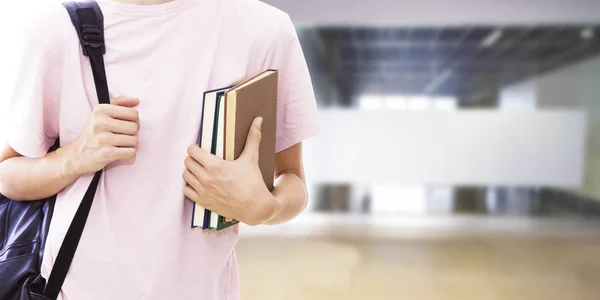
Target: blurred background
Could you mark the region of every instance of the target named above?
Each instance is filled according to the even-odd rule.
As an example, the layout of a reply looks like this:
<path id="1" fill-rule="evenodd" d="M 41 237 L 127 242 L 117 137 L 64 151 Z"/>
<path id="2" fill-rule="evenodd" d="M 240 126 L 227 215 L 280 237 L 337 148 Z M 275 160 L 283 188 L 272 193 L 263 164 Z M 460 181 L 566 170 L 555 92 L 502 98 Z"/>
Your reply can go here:
<path id="1" fill-rule="evenodd" d="M 600 299 L 600 146 L 600 1 L 570 0 L 438 0 L 304 1 L 264 0 L 290 14 L 295 23 L 310 69 L 323 124 L 322 135 L 305 143 L 305 156 L 311 203 L 303 215 L 288 224 L 267 228 L 242 228 L 237 253 L 241 267 L 242 299 Z"/>

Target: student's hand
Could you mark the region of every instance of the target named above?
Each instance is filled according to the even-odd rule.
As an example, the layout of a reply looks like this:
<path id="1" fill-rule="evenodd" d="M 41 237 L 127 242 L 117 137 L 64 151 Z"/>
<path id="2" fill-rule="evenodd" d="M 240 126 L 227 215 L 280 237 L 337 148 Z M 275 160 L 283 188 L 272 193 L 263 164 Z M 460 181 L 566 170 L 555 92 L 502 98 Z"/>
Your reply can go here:
<path id="1" fill-rule="evenodd" d="M 187 184 L 184 190 L 185 196 L 207 209 L 215 212 L 224 217 L 234 219 L 252 226 L 264 223 L 279 210 L 281 206 L 265 185 L 258 163 L 259 147 L 261 139 L 260 125 L 262 118 L 257 118 L 251 127 L 244 150 L 238 159 L 234 161 L 227 161 L 217 157 L 195 145 L 191 145 L 188 149 L 189 156 L 185 159 L 186 170 L 182 176 Z"/>
<path id="2" fill-rule="evenodd" d="M 139 99 L 122 97 L 113 98 L 110 105 L 104 104 L 97 105 L 94 109 L 81 135 L 75 140 L 67 146 L 69 150 L 71 159 L 67 164 L 68 172 L 72 174 L 82 175 L 92 173 L 102 169 L 110 163 L 120 160 L 128 160 L 133 159 L 136 155 L 138 142 L 137 133 L 139 129 L 139 116 L 136 107 L 139 103 Z"/>

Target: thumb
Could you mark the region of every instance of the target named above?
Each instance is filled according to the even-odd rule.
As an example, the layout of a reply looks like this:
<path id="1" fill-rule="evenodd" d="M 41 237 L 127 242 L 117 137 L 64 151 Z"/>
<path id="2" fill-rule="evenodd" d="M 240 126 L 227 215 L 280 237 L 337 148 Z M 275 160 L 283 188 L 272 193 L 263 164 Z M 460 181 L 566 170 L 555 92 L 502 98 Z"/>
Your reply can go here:
<path id="1" fill-rule="evenodd" d="M 133 108 L 131 107 L 136 107 L 140 103 L 139 99 L 135 98 L 131 98 L 124 96 L 118 96 L 120 97 L 112 98 L 111 100 L 111 104 L 119 106 L 128 107 Z"/>
<path id="2" fill-rule="evenodd" d="M 245 147 L 241 155 L 244 159 L 258 160 L 260 141 L 261 143 L 261 126 L 263 121 L 262 117 L 255 118 L 251 127 L 248 134 L 246 142 Z"/>

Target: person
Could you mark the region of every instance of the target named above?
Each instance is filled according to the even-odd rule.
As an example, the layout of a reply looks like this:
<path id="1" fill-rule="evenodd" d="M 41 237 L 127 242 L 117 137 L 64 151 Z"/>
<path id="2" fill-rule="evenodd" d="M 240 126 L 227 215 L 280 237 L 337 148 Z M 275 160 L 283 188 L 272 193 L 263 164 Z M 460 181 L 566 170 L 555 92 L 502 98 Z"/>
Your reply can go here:
<path id="1" fill-rule="evenodd" d="M 294 26 L 288 14 L 257 0 L 97 0 L 103 12 L 106 46 L 105 62 L 111 99 L 111 105 L 98 105 L 89 61 L 82 53 L 77 36 L 66 11 L 58 2 L 41 3 L 27 12 L 16 81 L 7 105 L 7 125 L 0 152 L 0 192 L 11 199 L 29 201 L 58 194 L 42 265 L 42 275 L 47 279 L 69 224 L 95 171 L 104 169 L 87 224 L 58 299 L 238 299 L 240 288 L 237 262 L 234 248 L 238 240 L 239 224 L 220 231 L 196 229 L 190 227 L 193 201 L 219 214 L 252 226 L 281 224 L 290 220 L 302 212 L 308 202 L 302 160 L 302 141 L 317 134 L 320 129 L 315 98 L 305 58 Z M 279 69 L 278 107 L 276 127 L 275 188 L 270 192 L 264 184 L 258 165 L 258 148 L 261 138 L 261 119 L 257 118 L 250 131 L 243 154 L 236 161 L 225 161 L 197 147 L 203 91 L 224 87 L 248 78 L 266 69 Z M 58 137 L 62 145 L 57 151 L 46 153 Z"/>

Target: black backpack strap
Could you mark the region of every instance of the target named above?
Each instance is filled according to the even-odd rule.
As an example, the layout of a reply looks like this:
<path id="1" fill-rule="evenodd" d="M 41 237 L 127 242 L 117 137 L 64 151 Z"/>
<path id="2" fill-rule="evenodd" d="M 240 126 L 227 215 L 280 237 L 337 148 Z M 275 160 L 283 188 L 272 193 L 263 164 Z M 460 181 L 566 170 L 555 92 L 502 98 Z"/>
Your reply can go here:
<path id="1" fill-rule="evenodd" d="M 77 32 L 84 55 L 89 57 L 94 77 L 99 103 L 109 104 L 110 102 L 108 90 L 103 56 L 106 52 L 104 37 L 104 28 L 103 15 L 101 9 L 95 1 L 85 1 L 81 2 L 67 2 L 63 3 L 69 14 L 72 22 Z"/>
<path id="2" fill-rule="evenodd" d="M 79 37 L 84 55 L 89 57 L 93 73 L 99 103 L 104 104 L 110 103 L 103 58 L 105 52 L 103 16 L 99 6 L 95 1 L 86 1 L 84 2 L 68 2 L 63 4 L 69 13 L 70 17 Z M 77 210 L 66 234 L 56 259 L 44 291 L 45 296 L 51 299 L 57 299 L 71 264 L 86 223 L 94 198 L 102 172 L 102 170 L 98 170 L 95 174 Z"/>

